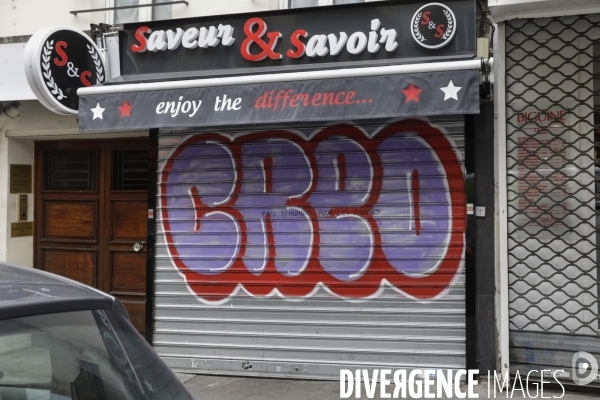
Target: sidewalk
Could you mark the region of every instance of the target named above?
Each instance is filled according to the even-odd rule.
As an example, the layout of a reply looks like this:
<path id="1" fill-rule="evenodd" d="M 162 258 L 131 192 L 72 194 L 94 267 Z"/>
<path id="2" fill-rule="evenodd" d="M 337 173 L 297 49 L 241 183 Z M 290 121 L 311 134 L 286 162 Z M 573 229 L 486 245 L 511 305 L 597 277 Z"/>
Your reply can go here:
<path id="1" fill-rule="evenodd" d="M 253 378 L 245 378 L 228 376 L 195 375 L 178 373 L 177 375 L 197 400 L 304 400 L 340 400 L 340 389 L 338 381 L 323 381 Z M 590 400 L 600 398 L 600 394 L 588 394 L 567 392 L 561 400 Z M 480 399 L 495 398 L 493 393 L 488 397 L 486 384 L 476 386 Z M 563 392 L 557 391 L 544 390 L 544 398 L 559 398 Z M 524 399 L 522 393 L 516 389 L 511 399 Z M 495 396 L 499 399 L 507 399 L 506 392 Z M 375 399 L 380 399 L 378 387 L 377 389 Z M 361 399 L 367 399 L 363 390 Z M 350 399 L 356 399 L 354 393 Z M 531 394 L 535 395 L 533 389 Z"/>

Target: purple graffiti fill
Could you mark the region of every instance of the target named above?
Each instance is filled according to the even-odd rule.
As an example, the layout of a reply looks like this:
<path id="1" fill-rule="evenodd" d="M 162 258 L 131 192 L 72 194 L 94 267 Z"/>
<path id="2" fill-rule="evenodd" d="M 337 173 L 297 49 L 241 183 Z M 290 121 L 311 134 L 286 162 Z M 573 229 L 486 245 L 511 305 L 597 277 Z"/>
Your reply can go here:
<path id="1" fill-rule="evenodd" d="M 239 252 L 240 232 L 239 224 L 232 216 L 210 209 L 230 200 L 237 175 L 231 152 L 227 146 L 213 141 L 200 141 L 184 148 L 175 160 L 166 186 L 171 230 L 173 239 L 178 255 L 188 268 L 201 274 L 215 274 L 228 268 Z M 194 195 L 208 208 L 203 215 L 198 215 L 194 202 Z"/>
<path id="2" fill-rule="evenodd" d="M 276 268 L 279 273 L 289 276 L 298 275 L 306 266 L 310 256 L 313 239 L 312 228 L 308 215 L 295 208 L 291 208 L 286 205 L 290 198 L 298 197 L 309 190 L 312 177 L 309 161 L 301 147 L 289 140 L 272 138 L 242 145 L 242 168 L 244 172 L 240 192 L 235 207 L 241 212 L 246 223 L 247 241 L 246 254 L 242 261 L 250 272 L 261 273 L 265 267 L 268 258 L 274 258 Z M 268 234 L 272 234 L 274 246 L 269 245 Z"/>
<path id="3" fill-rule="evenodd" d="M 271 261 L 280 275 L 295 276 L 302 274 L 309 262 L 318 262 L 327 273 L 341 281 L 351 281 L 361 278 L 369 268 L 378 268 L 374 255 L 385 258 L 398 273 L 417 276 L 433 273 L 445 257 L 449 243 L 452 223 L 451 199 L 444 167 L 429 144 L 415 132 L 403 132 L 380 139 L 375 138 L 358 141 L 344 136 L 331 136 L 309 145 L 284 138 L 264 136 L 238 144 L 207 140 L 192 141 L 177 150 L 168 174 L 168 180 L 162 183 L 173 244 L 172 257 L 178 257 L 187 268 L 203 275 L 216 275 L 226 270 L 237 260 L 236 267 L 260 276 Z M 374 193 L 374 185 L 381 189 Z"/>
<path id="4" fill-rule="evenodd" d="M 419 275 L 433 273 L 445 254 L 450 236 L 451 218 L 451 201 L 444 169 L 432 148 L 415 133 L 409 132 L 388 137 L 377 148 L 383 169 L 382 186 L 376 207 L 381 212 L 375 217 L 382 240 L 382 248 L 389 263 L 400 273 Z M 419 188 L 418 193 L 414 190 L 415 170 Z M 418 198 L 418 204 L 414 201 Z"/>
<path id="5" fill-rule="evenodd" d="M 321 245 L 319 253 L 320 263 L 327 272 L 338 279 L 348 281 L 358 279 L 369 266 L 372 257 L 374 240 L 370 225 L 364 217 L 353 214 L 353 208 L 364 206 L 371 193 L 373 173 L 370 158 L 362 146 L 350 138 L 337 136 L 321 141 L 316 148 L 315 155 L 319 177 L 316 189 L 309 199 L 311 206 L 317 210 Z"/>

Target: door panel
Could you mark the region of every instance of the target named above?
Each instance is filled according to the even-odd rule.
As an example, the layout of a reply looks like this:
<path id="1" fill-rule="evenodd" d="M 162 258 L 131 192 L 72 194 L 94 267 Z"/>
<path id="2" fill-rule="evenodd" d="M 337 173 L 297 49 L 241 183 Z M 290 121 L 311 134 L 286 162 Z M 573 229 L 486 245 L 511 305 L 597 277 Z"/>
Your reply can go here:
<path id="1" fill-rule="evenodd" d="M 65 276 L 97 288 L 113 295 L 123 301 L 136 328 L 143 332 L 145 324 L 145 309 L 146 249 L 134 252 L 133 244 L 145 242 L 147 215 L 147 181 L 148 141 L 146 137 L 133 139 L 36 142 L 35 253 L 35 267 Z"/>
<path id="2" fill-rule="evenodd" d="M 124 250 L 120 251 L 111 251 L 111 291 L 118 292 L 138 292 L 144 295 L 145 289 L 145 273 L 146 257 L 145 253 L 139 252 L 135 252 L 132 250 Z"/>
<path id="3" fill-rule="evenodd" d="M 111 276 L 109 293 L 122 301 L 128 312 L 133 325 L 142 333 L 144 332 L 145 324 L 146 254 L 144 251 L 136 252 L 128 245 L 129 249 L 111 250 L 109 259 Z M 127 247 L 122 245 L 119 247 Z"/>
<path id="4" fill-rule="evenodd" d="M 96 240 L 97 230 L 97 221 L 96 223 L 97 212 L 96 201 L 84 201 L 86 202 L 48 200 L 43 202 L 44 212 L 43 210 L 44 217 L 43 221 L 44 225 L 44 239 L 49 239 L 72 238 Z"/>
<path id="5" fill-rule="evenodd" d="M 146 201 L 112 201 L 112 231 L 111 240 L 127 240 L 135 242 L 142 240 L 146 235 L 146 220 L 147 216 L 146 209 Z"/>
<path id="6" fill-rule="evenodd" d="M 75 248 L 71 249 L 64 249 L 42 248 L 42 255 L 43 269 L 49 272 L 57 274 L 83 283 L 87 285 L 96 287 L 96 280 L 97 252 L 93 250 Z"/>

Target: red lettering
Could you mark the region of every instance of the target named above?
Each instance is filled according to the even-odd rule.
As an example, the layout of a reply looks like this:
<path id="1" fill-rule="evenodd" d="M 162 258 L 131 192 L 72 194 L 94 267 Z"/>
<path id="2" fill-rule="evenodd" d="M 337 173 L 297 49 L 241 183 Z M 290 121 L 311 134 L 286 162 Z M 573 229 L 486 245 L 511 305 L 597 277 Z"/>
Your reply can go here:
<path id="1" fill-rule="evenodd" d="M 290 100 L 290 107 L 296 107 L 298 106 L 297 101 L 303 96 L 300 94 L 293 94 Z"/>
<path id="2" fill-rule="evenodd" d="M 137 29 L 135 35 L 135 39 L 140 43 L 138 44 L 133 44 L 131 47 L 132 51 L 139 53 L 144 53 L 147 49 L 147 38 L 143 35 L 145 34 L 149 34 L 153 31 L 152 30 L 146 26 L 142 26 Z"/>
<path id="3" fill-rule="evenodd" d="M 307 94 L 301 94 L 303 100 L 303 104 L 304 106 L 308 106 L 309 104 L 309 95 Z"/>
<path id="4" fill-rule="evenodd" d="M 517 122 L 520 123 L 525 122 L 525 118 L 523 114 L 522 113 L 518 113 L 517 116 Z"/>
<path id="5" fill-rule="evenodd" d="M 430 22 L 430 18 L 429 17 L 430 13 L 431 12 L 427 11 L 423 13 L 423 17 L 421 21 L 421 25 L 426 25 Z"/>
<path id="6" fill-rule="evenodd" d="M 548 114 L 553 119 L 560 120 L 558 121 L 562 120 L 562 111 L 555 112 L 549 111 Z"/>
<path id="7" fill-rule="evenodd" d="M 88 79 L 91 77 L 91 72 L 89 71 L 85 71 L 81 73 L 80 78 L 82 83 L 87 87 L 92 86 Z"/>
<path id="8" fill-rule="evenodd" d="M 326 105 L 326 104 L 329 98 L 329 105 L 333 105 L 334 103 L 334 93 L 332 92 L 326 92 L 325 94 L 324 92 L 323 100 L 321 104 L 322 105 Z"/>
<path id="9" fill-rule="evenodd" d="M 312 97 L 311 104 L 314 106 L 318 106 L 319 104 L 319 102 L 322 96 L 321 93 L 314 93 Z"/>
<path id="10" fill-rule="evenodd" d="M 65 50 L 62 49 L 67 47 L 67 43 L 63 41 L 60 41 L 56 43 L 56 51 L 60 59 L 56 58 L 54 58 L 54 63 L 58 66 L 64 66 L 68 61 L 68 57 L 64 51 Z"/>
<path id="11" fill-rule="evenodd" d="M 443 29 L 446 26 L 443 24 L 438 24 L 436 31 L 439 33 L 435 34 L 436 39 L 437 38 L 441 38 L 445 33 Z"/>
<path id="12" fill-rule="evenodd" d="M 276 91 L 272 90 L 268 92 L 264 92 L 255 100 L 254 107 L 257 109 L 270 109 L 274 111 L 278 109 L 282 110 L 289 105 L 294 108 L 302 105 L 305 107 L 312 106 L 316 107 L 330 105 L 356 104 L 362 100 L 354 100 L 356 93 L 354 90 L 349 91 L 306 93 L 293 93 L 294 89 L 281 89 Z M 365 99 L 361 102 L 365 103 L 367 100 Z M 520 114 L 518 118 L 523 118 Z M 368 102 L 372 102 L 371 98 Z"/>
<path id="13" fill-rule="evenodd" d="M 355 95 L 355 91 L 352 90 L 348 92 L 347 93 L 345 97 L 345 103 L 348 104 L 353 104 L 354 102 L 352 100 Z"/>
<path id="14" fill-rule="evenodd" d="M 273 107 L 273 111 L 276 110 L 278 104 L 280 99 L 282 99 L 283 95 L 285 91 L 283 89 L 278 91 L 275 97 L 275 103 Z"/>
<path id="15" fill-rule="evenodd" d="M 255 106 L 255 108 L 266 108 L 267 106 L 267 96 L 268 96 L 267 92 L 264 92 L 264 94 L 256 99 Z"/>
<path id="16" fill-rule="evenodd" d="M 281 110 L 283 110 L 285 107 L 287 103 L 287 101 L 290 97 L 290 94 L 294 91 L 291 89 L 287 89 L 289 90 L 286 90 L 283 97 L 282 102 Z"/>
<path id="17" fill-rule="evenodd" d="M 294 51 L 291 49 L 287 51 L 288 57 L 293 58 L 299 58 L 304 55 L 306 50 L 305 45 L 299 38 L 307 36 L 307 31 L 300 29 L 292 33 L 290 41 L 292 45 L 296 47 L 296 50 Z"/>

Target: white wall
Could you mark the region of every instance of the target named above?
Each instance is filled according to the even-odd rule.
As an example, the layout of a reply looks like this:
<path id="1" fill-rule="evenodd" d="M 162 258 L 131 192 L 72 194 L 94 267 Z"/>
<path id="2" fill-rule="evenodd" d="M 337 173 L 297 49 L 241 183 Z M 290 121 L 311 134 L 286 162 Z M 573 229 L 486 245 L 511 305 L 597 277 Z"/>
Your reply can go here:
<path id="1" fill-rule="evenodd" d="M 9 187 L 9 178 L 10 164 L 24 164 L 33 165 L 33 141 L 11 139 L 6 137 L 6 129 L 0 129 L 0 172 L 0 216 L 0 261 L 4 261 L 20 265 L 29 266 L 33 266 L 33 236 L 11 238 L 11 223 L 17 222 L 16 207 L 16 201 L 18 194 L 11 194 Z M 33 193 L 28 193 L 28 210 L 27 221 L 33 221 L 33 210 L 34 202 Z M 0 122 L 0 127 L 8 125 L 14 122 L 3 115 L 3 122 Z"/>
<path id="2" fill-rule="evenodd" d="M 36 99 L 27 82 L 23 65 L 24 50 L 26 43 L 6 43 L 0 45 L 0 101 L 27 100 L 31 100 Z"/>
<path id="3" fill-rule="evenodd" d="M 197 1 L 191 0 L 187 6 L 183 4 L 173 5 L 173 18 L 181 18 L 216 15 L 265 11 L 279 8 L 279 1 L 269 0 L 238 0 L 216 1 L 205 0 Z"/>
<path id="4" fill-rule="evenodd" d="M 25 35 L 30 35 L 42 28 L 54 26 L 69 26 L 88 31 L 91 23 L 112 23 L 112 12 L 101 11 L 89 13 L 71 14 L 70 11 L 102 8 L 114 6 L 114 0 L 0 0 L 0 38 Z M 189 0 L 189 5 L 177 4 L 172 6 L 172 12 L 173 18 L 184 18 L 213 15 L 265 11 L 279 8 L 279 0 L 228 0 L 224 1 L 204 0 Z M 140 9 L 141 20 L 147 20 L 151 14 L 150 8 Z"/>
<path id="5" fill-rule="evenodd" d="M 6 240 L 6 261 L 14 264 L 26 266 L 33 266 L 33 236 L 21 237 L 12 238 L 10 234 L 10 229 L 11 223 L 17 221 L 16 204 L 18 194 L 10 194 L 8 184 L 1 189 L 6 189 L 6 218 L 2 218 L 7 223 Z M 34 156 L 33 148 L 34 144 L 32 140 L 14 139 L 4 137 L 3 139 L 7 146 L 7 168 L 12 164 L 24 164 L 33 166 Z M 27 221 L 33 221 L 34 194 L 27 194 L 28 198 L 28 210 Z M 4 171 L 5 164 L 1 167 Z M 4 216 L 4 209 L 2 213 Z"/>
<path id="6" fill-rule="evenodd" d="M 84 30 L 90 30 L 90 23 L 95 23 L 104 22 L 104 13 L 101 12 L 80 14 L 76 15 L 70 14 L 70 11 L 105 7 L 105 0 L 0 0 L 0 37 L 4 37 L 26 35 L 30 35 L 38 30 L 46 27 L 61 26 L 69 26 L 78 28 Z"/>

